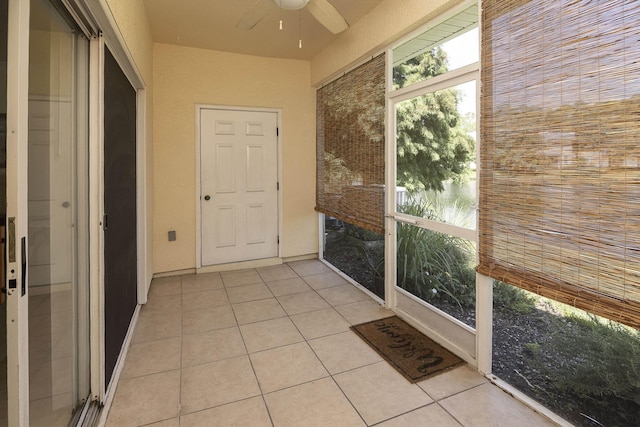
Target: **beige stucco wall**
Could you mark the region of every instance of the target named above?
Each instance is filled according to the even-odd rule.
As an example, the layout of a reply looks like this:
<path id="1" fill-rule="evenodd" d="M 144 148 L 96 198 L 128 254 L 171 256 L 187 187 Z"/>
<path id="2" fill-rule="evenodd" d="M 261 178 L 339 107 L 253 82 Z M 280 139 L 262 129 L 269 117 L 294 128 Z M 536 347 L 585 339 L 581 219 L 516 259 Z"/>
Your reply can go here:
<path id="1" fill-rule="evenodd" d="M 153 74 L 152 47 L 153 43 L 150 26 L 143 1 L 119 0 L 107 0 L 107 3 L 116 21 L 118 28 L 122 34 L 128 48 L 134 59 L 136 64 L 144 79 L 147 87 L 153 87 Z"/>
<path id="2" fill-rule="evenodd" d="M 449 9 L 462 2 L 462 0 L 386 0 L 382 2 L 367 15 L 342 34 L 327 48 L 311 60 L 311 82 L 314 86 L 331 78 L 341 71 L 386 48 L 392 43 L 435 18 Z"/>
<path id="3" fill-rule="evenodd" d="M 378 51 L 457 4 L 462 0 L 385 0 L 361 21 L 337 38 L 334 43 L 309 62 L 256 57 L 161 44 L 152 44 L 143 1 L 107 0 L 128 47 L 147 85 L 147 102 L 150 107 L 147 119 L 148 138 L 153 137 L 153 144 L 149 146 L 147 168 L 149 191 L 153 188 L 153 203 L 148 199 L 149 249 L 153 256 L 153 272 L 158 273 L 190 269 L 196 267 L 196 201 L 195 104 L 282 108 L 282 178 L 281 187 L 284 204 L 282 213 L 281 252 L 284 258 L 317 253 L 317 219 L 314 211 L 315 199 L 315 95 L 314 86 Z M 166 235 L 169 230 L 177 231 L 177 241 L 169 242 Z"/>
<path id="4" fill-rule="evenodd" d="M 153 44 L 150 27 L 143 1 L 119 0 L 106 0 L 109 7 L 135 64 L 145 84 L 146 120 L 145 126 L 146 132 L 146 220 L 147 234 L 146 245 L 147 249 L 146 270 L 146 280 L 148 285 L 154 271 L 153 260 L 153 214 L 154 210 L 153 195 L 153 172 L 154 168 L 153 157 L 153 89 L 154 85 L 153 78 Z"/>
<path id="5" fill-rule="evenodd" d="M 310 79 L 309 62 L 258 57 L 163 44 L 154 44 L 154 173 L 155 221 L 154 225 L 155 273 L 195 268 L 196 264 L 196 104 L 274 108 L 282 109 L 281 147 L 282 165 L 281 191 L 284 200 L 282 213 L 283 227 L 280 234 L 281 254 L 285 258 L 317 253 L 317 217 L 314 211 L 315 199 L 315 92 L 309 83 Z M 176 230 L 177 240 L 169 243 L 167 236 L 169 230 Z"/>

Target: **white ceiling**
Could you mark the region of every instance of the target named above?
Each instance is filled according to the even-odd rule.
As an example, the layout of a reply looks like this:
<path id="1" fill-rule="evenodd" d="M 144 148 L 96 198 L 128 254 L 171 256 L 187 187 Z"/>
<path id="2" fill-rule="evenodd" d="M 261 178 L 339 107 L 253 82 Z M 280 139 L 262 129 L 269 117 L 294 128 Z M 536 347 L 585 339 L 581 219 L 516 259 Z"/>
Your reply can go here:
<path id="1" fill-rule="evenodd" d="M 295 11 L 282 10 L 276 7 L 251 30 L 242 30 L 235 27 L 239 20 L 258 0 L 144 0 L 154 41 L 164 43 L 214 50 L 270 57 L 309 60 L 331 43 L 337 36 L 325 29 L 307 10 Z M 329 0 L 351 26 L 363 17 L 383 0 Z M 282 17 L 284 30 L 279 30 L 279 21 Z M 302 39 L 302 49 L 298 48 L 298 38 Z"/>

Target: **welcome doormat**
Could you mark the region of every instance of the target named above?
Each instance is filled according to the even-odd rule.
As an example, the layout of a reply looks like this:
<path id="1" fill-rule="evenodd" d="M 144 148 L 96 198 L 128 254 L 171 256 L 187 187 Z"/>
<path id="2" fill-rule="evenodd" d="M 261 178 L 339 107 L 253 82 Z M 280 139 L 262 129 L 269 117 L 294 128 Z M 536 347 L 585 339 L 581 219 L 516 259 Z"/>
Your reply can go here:
<path id="1" fill-rule="evenodd" d="M 351 329 L 357 334 L 378 353 L 410 382 L 415 383 L 464 363 L 461 359 L 444 348 L 396 316 L 394 316 L 352 326 Z"/>

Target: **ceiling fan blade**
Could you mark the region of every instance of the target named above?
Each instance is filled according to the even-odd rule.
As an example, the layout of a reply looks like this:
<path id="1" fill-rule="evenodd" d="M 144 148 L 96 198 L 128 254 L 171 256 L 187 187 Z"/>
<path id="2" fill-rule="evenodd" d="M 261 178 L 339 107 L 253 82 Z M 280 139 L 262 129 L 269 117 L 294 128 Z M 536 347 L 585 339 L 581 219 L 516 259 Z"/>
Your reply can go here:
<path id="1" fill-rule="evenodd" d="M 273 9 L 274 5 L 273 0 L 258 0 L 242 17 L 236 24 L 236 28 L 240 29 L 249 30 L 255 27 L 263 18 L 267 16 L 269 12 Z"/>
<path id="2" fill-rule="evenodd" d="M 335 34 L 337 34 L 349 28 L 349 25 L 337 9 L 327 0 L 311 0 L 307 5 L 308 11 L 324 26 L 330 31 Z"/>

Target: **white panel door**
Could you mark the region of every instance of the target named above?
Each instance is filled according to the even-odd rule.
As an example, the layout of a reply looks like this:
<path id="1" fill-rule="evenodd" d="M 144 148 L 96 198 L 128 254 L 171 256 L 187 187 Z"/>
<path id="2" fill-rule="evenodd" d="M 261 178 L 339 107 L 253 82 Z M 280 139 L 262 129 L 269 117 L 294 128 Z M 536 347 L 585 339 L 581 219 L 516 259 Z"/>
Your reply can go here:
<path id="1" fill-rule="evenodd" d="M 278 256 L 277 153 L 277 113 L 212 109 L 202 109 L 200 113 L 200 152 L 201 193 L 200 197 L 201 227 L 201 265 L 205 266 L 274 257 Z"/>

